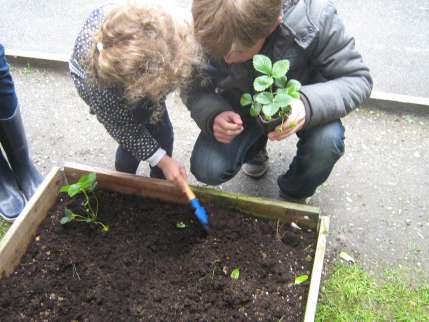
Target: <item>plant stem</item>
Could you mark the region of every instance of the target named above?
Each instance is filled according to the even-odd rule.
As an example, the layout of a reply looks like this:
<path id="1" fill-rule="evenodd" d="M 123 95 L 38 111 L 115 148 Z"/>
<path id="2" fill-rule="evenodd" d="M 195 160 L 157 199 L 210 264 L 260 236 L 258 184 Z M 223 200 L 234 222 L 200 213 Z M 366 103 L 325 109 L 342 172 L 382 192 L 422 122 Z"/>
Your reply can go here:
<path id="1" fill-rule="evenodd" d="M 95 220 L 97 217 L 96 212 L 95 214 L 90 203 L 90 200 L 88 195 L 85 190 L 82 190 L 83 193 L 86 199 L 86 203 L 88 208 L 87 207 L 87 211 L 88 211 L 90 216 Z"/>

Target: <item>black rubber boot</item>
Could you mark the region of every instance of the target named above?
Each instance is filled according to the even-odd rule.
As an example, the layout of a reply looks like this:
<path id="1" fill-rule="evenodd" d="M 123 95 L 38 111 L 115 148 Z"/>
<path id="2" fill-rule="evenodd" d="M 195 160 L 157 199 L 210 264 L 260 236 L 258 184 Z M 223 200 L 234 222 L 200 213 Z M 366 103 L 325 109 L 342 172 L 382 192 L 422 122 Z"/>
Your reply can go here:
<path id="1" fill-rule="evenodd" d="M 3 119 L 0 119 L 0 140 L 10 165 L 16 178 L 16 181 L 19 187 L 24 194 L 27 200 L 29 200 L 43 180 L 43 178 L 35 167 L 30 157 L 27 142 L 19 108 L 17 105 L 15 111 L 11 117 Z"/>
<path id="2" fill-rule="evenodd" d="M 14 175 L 3 155 L 0 150 L 0 216 L 7 221 L 11 222 L 15 220 L 24 208 L 25 204 L 25 200 L 18 186 Z"/>
<path id="3" fill-rule="evenodd" d="M 140 161 L 135 158 L 131 153 L 127 151 L 120 145 L 119 145 L 116 151 L 115 163 L 115 167 L 116 171 L 118 171 L 132 174 L 136 174 Z"/>

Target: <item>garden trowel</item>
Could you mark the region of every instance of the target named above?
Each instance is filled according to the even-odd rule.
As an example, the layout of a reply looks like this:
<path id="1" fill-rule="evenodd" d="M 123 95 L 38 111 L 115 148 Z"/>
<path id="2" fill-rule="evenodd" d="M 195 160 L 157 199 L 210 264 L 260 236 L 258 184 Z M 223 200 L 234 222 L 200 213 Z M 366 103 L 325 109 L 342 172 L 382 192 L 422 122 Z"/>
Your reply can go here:
<path id="1" fill-rule="evenodd" d="M 184 179 L 183 184 L 183 188 L 186 195 L 191 205 L 195 212 L 194 212 L 198 220 L 203 227 L 206 232 L 208 232 L 208 216 L 205 209 L 201 204 L 199 200 L 196 197 L 192 190 L 190 188 L 187 182 Z"/>

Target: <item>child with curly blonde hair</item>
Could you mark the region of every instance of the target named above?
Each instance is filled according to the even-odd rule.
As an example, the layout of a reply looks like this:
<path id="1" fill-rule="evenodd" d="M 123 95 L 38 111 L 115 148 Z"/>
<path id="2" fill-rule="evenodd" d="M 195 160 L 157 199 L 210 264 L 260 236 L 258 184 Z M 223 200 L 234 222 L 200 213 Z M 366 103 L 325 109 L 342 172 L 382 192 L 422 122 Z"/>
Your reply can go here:
<path id="1" fill-rule="evenodd" d="M 69 65 L 72 78 L 80 96 L 89 105 L 91 113 L 95 114 L 99 122 L 103 124 L 107 131 L 119 144 L 116 152 L 115 169 L 121 172 L 135 173 L 141 160 L 147 160 L 151 166 L 150 177 L 166 178 L 180 185 L 187 175 L 184 167 L 172 158 L 173 142 L 173 131 L 165 103 L 166 95 L 184 84 L 191 73 L 193 64 L 197 59 L 197 46 L 190 35 L 191 31 L 187 24 L 175 21 L 160 7 L 129 3 L 125 5 L 107 5 L 94 10 L 86 21 L 76 40 L 72 56 Z"/>

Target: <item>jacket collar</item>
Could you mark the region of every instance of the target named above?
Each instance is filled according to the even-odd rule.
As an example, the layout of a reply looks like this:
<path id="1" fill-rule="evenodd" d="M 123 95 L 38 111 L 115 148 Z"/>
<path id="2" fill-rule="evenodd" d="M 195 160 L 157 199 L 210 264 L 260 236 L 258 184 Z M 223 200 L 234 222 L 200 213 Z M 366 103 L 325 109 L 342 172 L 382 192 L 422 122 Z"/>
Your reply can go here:
<path id="1" fill-rule="evenodd" d="M 312 0 L 301 0 L 294 6 L 284 11 L 283 21 L 282 25 L 287 28 L 290 33 L 294 38 L 295 42 L 301 47 L 305 49 L 309 46 L 315 37 L 318 31 L 318 27 L 314 24 L 310 17 L 310 8 Z"/>

